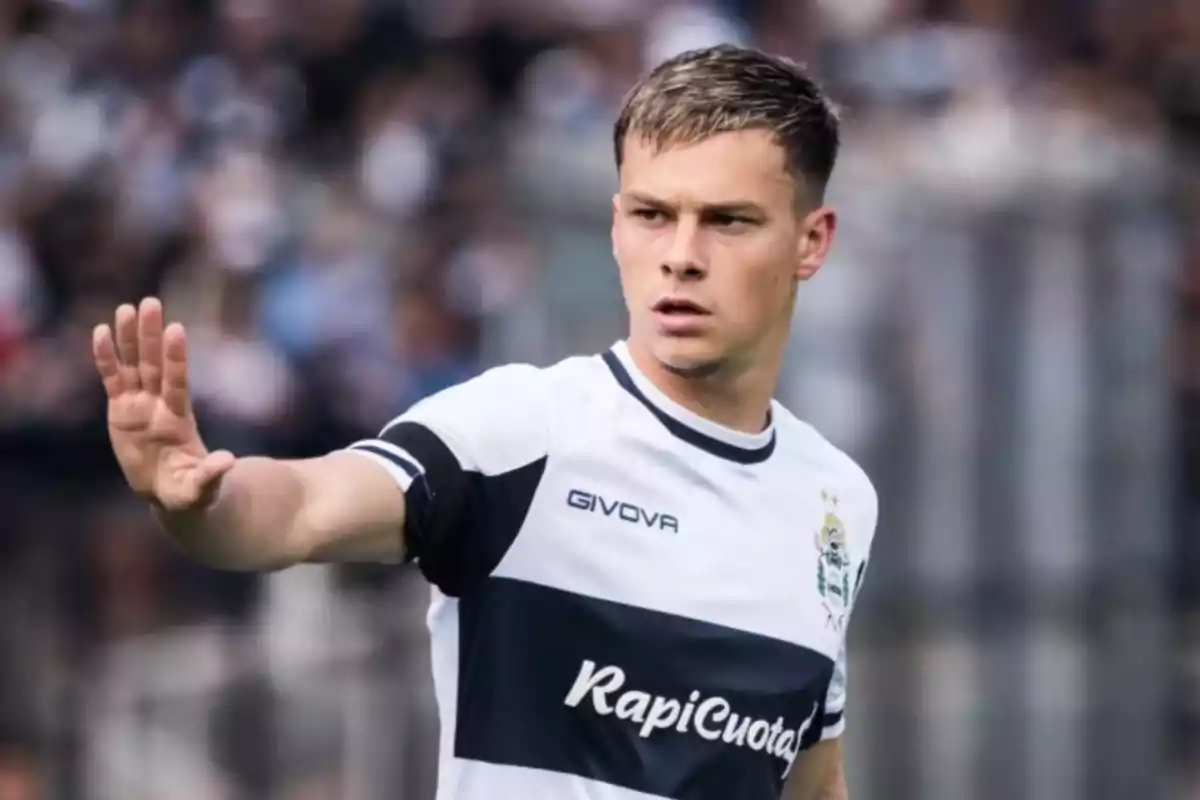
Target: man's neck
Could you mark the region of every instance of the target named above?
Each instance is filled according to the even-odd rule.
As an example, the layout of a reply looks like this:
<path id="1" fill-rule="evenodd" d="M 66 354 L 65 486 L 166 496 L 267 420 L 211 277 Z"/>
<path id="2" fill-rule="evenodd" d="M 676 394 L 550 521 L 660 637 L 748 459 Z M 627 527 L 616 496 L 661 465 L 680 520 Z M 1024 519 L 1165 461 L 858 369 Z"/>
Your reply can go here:
<path id="1" fill-rule="evenodd" d="M 760 360 L 756 365 L 741 369 L 723 369 L 713 374 L 700 377 L 682 375 L 667 368 L 647 349 L 630 340 L 628 346 L 630 357 L 643 375 L 671 400 L 698 415 L 731 429 L 748 433 L 759 433 L 764 429 L 778 377 L 778 368 L 763 367 Z"/>

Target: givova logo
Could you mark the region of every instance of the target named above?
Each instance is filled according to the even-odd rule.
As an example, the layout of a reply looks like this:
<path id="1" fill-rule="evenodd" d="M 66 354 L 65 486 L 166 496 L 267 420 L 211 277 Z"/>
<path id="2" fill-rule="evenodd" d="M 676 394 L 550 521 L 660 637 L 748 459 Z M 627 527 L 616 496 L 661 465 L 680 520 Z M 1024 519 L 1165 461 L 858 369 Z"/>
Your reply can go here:
<path id="1" fill-rule="evenodd" d="M 727 744 L 767 752 L 783 760 L 786 765 L 783 778 L 789 774 L 806 733 L 814 722 L 819 706 L 815 704 L 808 718 L 797 729 L 785 729 L 782 716 L 773 721 L 741 715 L 734 711 L 729 701 L 719 696 L 703 698 L 699 691 L 692 691 L 685 702 L 636 690 L 622 690 L 626 682 L 626 673 L 619 667 L 610 665 L 598 669 L 594 661 L 584 660 L 577 676 L 564 701 L 565 706 L 576 708 L 588 700 L 592 709 L 601 716 L 613 715 L 638 726 L 638 735 L 647 739 L 658 731 L 671 729 L 684 734 L 692 733 L 708 741 L 722 741 Z"/>
<path id="2" fill-rule="evenodd" d="M 589 493 L 579 489 L 570 489 L 567 496 L 567 505 L 573 508 L 600 514 L 607 517 L 616 517 L 627 523 L 642 524 L 649 528 L 657 528 L 661 530 L 679 532 L 679 521 L 674 515 L 648 511 L 642 507 L 626 501 L 608 499 L 598 494 Z"/>

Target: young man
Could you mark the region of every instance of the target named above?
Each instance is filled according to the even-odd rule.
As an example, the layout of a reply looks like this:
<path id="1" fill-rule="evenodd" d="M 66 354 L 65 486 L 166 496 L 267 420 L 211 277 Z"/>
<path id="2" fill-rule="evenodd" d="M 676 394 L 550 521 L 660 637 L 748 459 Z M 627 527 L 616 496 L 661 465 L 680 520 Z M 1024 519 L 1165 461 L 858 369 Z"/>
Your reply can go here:
<path id="1" fill-rule="evenodd" d="M 169 536 L 192 557 L 217 568 L 267 570 L 303 562 L 414 561 L 434 587 L 429 619 L 436 689 L 442 723 L 438 800 L 595 798 L 601 800 L 845 799 L 839 737 L 844 724 L 846 627 L 874 537 L 878 504 L 870 481 L 851 460 L 772 400 L 798 285 L 818 272 L 834 236 L 835 214 L 822 201 L 839 143 L 836 116 L 814 83 L 794 64 L 745 49 L 719 47 L 686 53 L 661 65 L 631 92 L 614 130 L 621 189 L 614 199 L 612 237 L 630 319 L 629 337 L 599 356 L 570 358 L 548 368 L 507 365 L 428 398 L 386 426 L 378 437 L 312 460 L 286 461 L 211 452 L 203 445 L 188 401 L 185 332 L 177 323 L 164 328 L 162 309 L 154 299 L 116 310 L 115 338 L 107 325 L 95 330 L 95 358 L 109 396 L 109 434 L 131 488 L 151 502 Z"/>

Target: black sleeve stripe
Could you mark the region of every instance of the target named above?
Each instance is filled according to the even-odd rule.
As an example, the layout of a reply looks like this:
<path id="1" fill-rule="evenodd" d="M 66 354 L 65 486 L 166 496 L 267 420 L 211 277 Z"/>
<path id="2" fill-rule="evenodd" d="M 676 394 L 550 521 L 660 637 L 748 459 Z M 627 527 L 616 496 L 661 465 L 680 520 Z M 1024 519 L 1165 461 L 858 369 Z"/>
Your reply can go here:
<path id="1" fill-rule="evenodd" d="M 417 423 L 409 422 L 401 422 L 387 429 L 379 438 L 383 443 L 399 449 L 409 454 L 429 479 L 435 484 L 459 480 L 464 471 L 457 458 L 441 438 L 428 428 Z"/>
<path id="2" fill-rule="evenodd" d="M 402 448 L 392 443 L 382 439 L 377 439 L 366 442 L 367 444 L 381 448 L 390 452 L 395 456 L 411 464 L 419 472 L 423 472 L 424 469 L 420 462 L 413 455 Z"/>
<path id="3" fill-rule="evenodd" d="M 416 477 L 405 494 L 405 518 L 403 534 L 406 562 L 422 562 L 422 555 L 429 550 L 428 541 L 429 520 L 432 514 L 433 495 L 428 479 L 423 475 Z"/>
<path id="4" fill-rule="evenodd" d="M 447 531 L 457 526 L 464 511 L 466 477 L 458 460 L 441 439 L 429 429 L 416 423 L 404 422 L 388 428 L 380 438 L 411 453 L 425 468 L 423 474 L 416 475 L 406 494 L 406 505 L 404 531 L 406 559 L 418 562 L 427 576 L 430 565 L 437 560 L 438 540 L 447 538 Z"/>
<path id="5" fill-rule="evenodd" d="M 827 729 L 835 726 L 841 722 L 844 716 L 844 712 L 835 712 L 837 713 L 825 714 L 822 719 L 822 728 Z"/>
<path id="6" fill-rule="evenodd" d="M 415 479 L 421 474 L 419 468 L 410 461 L 387 449 L 379 446 L 367 443 L 353 445 L 352 449 L 356 449 L 377 455 L 387 460 L 401 469 L 412 478 Z"/>
<path id="7" fill-rule="evenodd" d="M 481 583 L 502 560 L 523 524 L 545 467 L 545 457 L 504 473 L 490 476 L 464 469 L 456 456 L 433 431 L 417 423 L 401 422 L 386 430 L 380 438 L 412 455 L 424 468 L 407 491 L 404 533 L 406 558 L 415 561 L 428 580 L 449 596 L 460 597 Z"/>

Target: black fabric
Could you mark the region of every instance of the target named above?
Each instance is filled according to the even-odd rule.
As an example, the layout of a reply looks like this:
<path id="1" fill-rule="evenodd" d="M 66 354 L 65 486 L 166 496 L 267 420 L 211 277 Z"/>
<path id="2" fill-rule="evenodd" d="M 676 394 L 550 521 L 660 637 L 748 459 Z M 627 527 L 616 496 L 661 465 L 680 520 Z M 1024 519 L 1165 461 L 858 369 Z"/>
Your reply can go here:
<path id="1" fill-rule="evenodd" d="M 750 800 L 780 797 L 789 761 L 768 749 L 785 746 L 806 749 L 819 740 L 825 699 L 834 670 L 833 660 L 819 653 L 784 641 L 702 621 L 590 597 L 519 580 L 492 577 L 460 604 L 460 656 L 455 755 L 465 759 L 567 773 L 677 800 Z M 678 700 L 678 722 L 641 737 L 642 722 L 617 716 L 619 697 L 633 689 L 665 703 Z M 610 713 L 599 713 L 590 695 L 571 706 L 566 701 L 591 663 L 593 677 L 603 670 L 607 682 L 620 670 L 623 681 L 606 695 Z M 723 741 L 724 732 L 734 713 L 764 737 L 763 723 L 778 725 L 765 750 Z M 716 741 L 696 732 L 698 718 L 709 736 L 721 730 Z M 689 701 L 694 706 L 689 722 L 682 721 Z M 715 711 L 719 700 L 730 711 L 723 716 Z M 702 717 L 699 709 L 707 700 L 710 704 Z"/>
<path id="2" fill-rule="evenodd" d="M 668 430 L 674 436 L 715 456 L 741 464 L 754 464 L 763 462 L 771 456 L 775 448 L 776 440 L 774 430 L 767 444 L 753 449 L 736 446 L 712 437 L 686 425 L 668 414 L 653 403 L 637 386 L 617 356 L 611 350 L 603 353 L 603 359 L 620 386 L 641 402 Z"/>
<path id="3" fill-rule="evenodd" d="M 404 534 L 407 560 L 415 561 L 426 578 L 448 596 L 462 596 L 487 577 L 507 552 L 523 524 L 545 469 L 545 457 L 504 473 L 489 475 L 463 469 L 453 452 L 433 431 L 417 423 L 405 422 L 391 427 L 381 438 L 404 449 L 419 462 L 423 470 L 413 481 L 407 493 Z"/>

